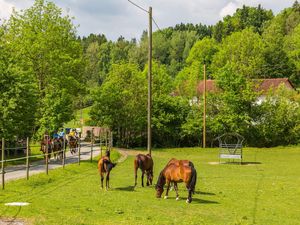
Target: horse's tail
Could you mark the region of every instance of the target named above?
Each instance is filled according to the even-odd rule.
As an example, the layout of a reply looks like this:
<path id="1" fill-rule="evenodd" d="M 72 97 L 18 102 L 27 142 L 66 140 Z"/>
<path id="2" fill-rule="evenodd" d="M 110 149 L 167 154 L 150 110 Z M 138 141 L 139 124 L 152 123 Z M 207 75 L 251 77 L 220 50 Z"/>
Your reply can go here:
<path id="1" fill-rule="evenodd" d="M 189 166 L 192 168 L 194 168 L 194 164 L 190 161 L 189 162 Z"/>
<path id="2" fill-rule="evenodd" d="M 194 193 L 195 192 L 195 188 L 197 179 L 197 173 L 195 168 L 193 167 L 195 166 L 191 166 L 191 172 L 192 170 L 190 182 L 188 188 L 188 189 Z"/>

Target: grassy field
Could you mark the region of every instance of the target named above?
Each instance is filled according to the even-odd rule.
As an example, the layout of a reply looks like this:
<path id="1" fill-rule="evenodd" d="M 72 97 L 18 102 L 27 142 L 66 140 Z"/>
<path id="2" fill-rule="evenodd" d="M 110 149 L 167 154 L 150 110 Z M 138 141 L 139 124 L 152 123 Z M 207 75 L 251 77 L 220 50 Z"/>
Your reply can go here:
<path id="1" fill-rule="evenodd" d="M 124 224 L 128 225 L 135 224 L 230 224 L 292 225 L 300 224 L 300 147 L 287 147 L 284 148 L 256 149 L 252 148 L 244 150 L 244 165 L 230 164 L 218 164 L 218 151 L 214 149 L 189 148 L 181 149 L 167 149 L 153 150 L 153 156 L 155 164 L 154 178 L 155 182 L 160 171 L 170 158 L 174 157 L 193 160 L 198 173 L 196 193 L 191 204 L 184 203 L 188 193 L 182 184 L 179 185 L 181 200 L 175 201 L 175 192 L 170 192 L 169 199 L 156 199 L 154 186 L 142 188 L 139 180 L 138 185 L 134 190 L 133 156 L 129 156 L 124 162 L 118 164 L 113 170 L 111 176 L 111 183 L 112 189 L 108 191 L 101 190 L 99 185 L 100 181 L 97 171 L 97 163 L 83 162 L 80 166 L 76 165 L 67 166 L 64 170 L 60 169 L 50 172 L 48 176 L 42 174 L 30 177 L 30 181 L 20 180 L 7 183 L 6 190 L 0 192 L 0 218 L 17 218 L 32 224 Z M 30 202 L 29 206 L 19 207 L 5 206 L 4 203 L 16 201 Z M 113 156 L 115 160 L 117 156 L 115 152 Z"/>

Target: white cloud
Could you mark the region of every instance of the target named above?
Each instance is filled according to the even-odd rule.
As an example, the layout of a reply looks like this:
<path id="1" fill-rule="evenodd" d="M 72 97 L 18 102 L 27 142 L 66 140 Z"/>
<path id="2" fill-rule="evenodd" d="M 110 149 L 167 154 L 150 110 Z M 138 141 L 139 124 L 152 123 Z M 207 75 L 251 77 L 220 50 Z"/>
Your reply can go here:
<path id="1" fill-rule="evenodd" d="M 240 5 L 238 3 L 234 2 L 229 2 L 226 6 L 222 8 L 219 14 L 220 16 L 220 18 L 222 18 L 228 15 L 233 15 L 236 10 Z"/>
<path id="2" fill-rule="evenodd" d="M 0 0 L 0 18 L 3 19 L 8 19 L 11 13 L 14 6 L 13 4 L 9 3 L 4 0 Z"/>
<path id="3" fill-rule="evenodd" d="M 140 38 L 142 31 L 148 29 L 148 19 L 147 14 L 125 0 L 49 0 L 54 2 L 59 7 L 63 9 L 65 15 L 68 11 L 70 15 L 75 17 L 74 24 L 79 25 L 78 31 L 79 35 L 87 36 L 91 33 L 100 33 L 105 34 L 108 39 L 116 40 L 121 35 L 127 39 L 134 38 Z M 271 9 L 276 13 L 293 4 L 294 0 L 131 0 L 147 9 L 151 5 L 153 9 L 153 16 L 161 29 L 169 26 L 173 26 L 180 23 L 188 23 L 213 25 L 225 15 L 231 15 L 235 12 L 236 8 L 240 7 L 244 4 L 250 6 L 256 6 L 260 3 L 264 9 Z M 0 18 L 8 18 L 11 12 L 11 8 L 14 7 L 18 10 L 30 7 L 35 0 L 0 0 Z M 154 23 L 153 30 L 156 30 Z"/>

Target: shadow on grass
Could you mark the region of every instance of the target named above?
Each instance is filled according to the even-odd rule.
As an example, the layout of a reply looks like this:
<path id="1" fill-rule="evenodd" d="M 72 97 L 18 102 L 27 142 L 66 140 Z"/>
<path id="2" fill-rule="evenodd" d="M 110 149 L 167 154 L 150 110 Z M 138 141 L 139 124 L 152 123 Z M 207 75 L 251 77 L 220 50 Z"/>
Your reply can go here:
<path id="1" fill-rule="evenodd" d="M 217 195 L 215 193 L 205 192 L 199 191 L 195 191 L 195 194 L 206 195 Z"/>
<path id="2" fill-rule="evenodd" d="M 201 199 L 192 197 L 192 202 L 202 204 L 220 204 L 219 202 L 215 201 Z M 179 197 L 181 201 L 185 201 L 186 199 L 186 197 L 185 196 L 181 196 Z M 169 195 L 168 200 L 177 201 L 175 199 L 177 198 L 175 197 L 170 197 Z M 162 200 L 164 200 L 163 198 L 162 196 Z"/>
<path id="3" fill-rule="evenodd" d="M 192 202 L 202 204 L 221 204 L 219 202 L 215 201 L 207 200 L 196 198 L 192 198 Z"/>
<path id="4" fill-rule="evenodd" d="M 241 162 L 243 163 L 237 162 L 223 162 L 219 164 L 223 164 L 227 165 L 225 164 L 234 165 L 258 165 L 263 163 L 259 162 Z"/>
<path id="5" fill-rule="evenodd" d="M 126 187 L 121 187 L 115 188 L 115 190 L 124 191 L 126 191 L 133 192 L 135 187 L 133 186 L 128 186 Z"/>

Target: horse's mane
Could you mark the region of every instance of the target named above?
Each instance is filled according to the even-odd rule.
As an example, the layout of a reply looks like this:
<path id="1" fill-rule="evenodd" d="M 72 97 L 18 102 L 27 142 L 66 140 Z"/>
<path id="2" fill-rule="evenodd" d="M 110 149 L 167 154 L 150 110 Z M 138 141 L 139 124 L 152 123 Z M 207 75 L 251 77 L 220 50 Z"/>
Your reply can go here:
<path id="1" fill-rule="evenodd" d="M 156 188 L 163 188 L 164 184 L 165 184 L 165 180 L 166 180 L 164 176 L 164 170 L 160 172 L 159 176 L 157 181 Z"/>

